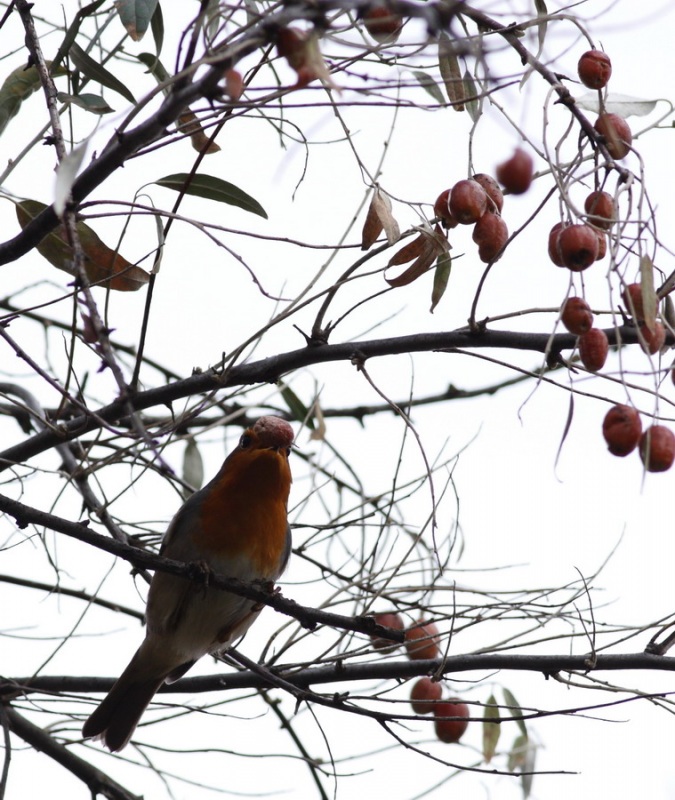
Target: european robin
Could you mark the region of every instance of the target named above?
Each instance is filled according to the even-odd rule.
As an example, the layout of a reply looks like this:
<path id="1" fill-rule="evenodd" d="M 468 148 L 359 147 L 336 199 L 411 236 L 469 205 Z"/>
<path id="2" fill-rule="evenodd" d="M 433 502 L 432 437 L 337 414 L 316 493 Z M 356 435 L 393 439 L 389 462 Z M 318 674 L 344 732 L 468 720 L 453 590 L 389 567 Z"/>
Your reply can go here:
<path id="1" fill-rule="evenodd" d="M 291 535 L 287 520 L 287 503 L 292 479 L 288 461 L 293 435 L 291 425 L 279 418 L 266 415 L 243 433 L 236 448 L 226 459 L 217 475 L 203 488 L 192 495 L 179 510 L 167 529 L 160 552 L 164 557 L 186 562 L 198 562 L 215 573 L 265 585 L 273 584 L 285 569 L 291 550 Z M 150 584 L 146 611 L 146 636 L 139 649 L 105 698 L 84 724 L 83 737 L 99 737 L 111 751 L 118 751 L 128 743 L 143 713 L 159 688 L 180 678 L 204 655 L 222 653 L 246 632 L 263 609 L 253 601 L 186 578 L 157 571 Z"/>

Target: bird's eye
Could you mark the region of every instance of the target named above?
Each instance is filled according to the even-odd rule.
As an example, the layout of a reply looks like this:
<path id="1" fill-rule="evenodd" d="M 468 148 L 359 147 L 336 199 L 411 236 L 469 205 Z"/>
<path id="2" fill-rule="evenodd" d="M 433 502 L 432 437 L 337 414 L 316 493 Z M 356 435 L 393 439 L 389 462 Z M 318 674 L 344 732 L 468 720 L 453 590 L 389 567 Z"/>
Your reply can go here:
<path id="1" fill-rule="evenodd" d="M 251 444 L 253 439 L 251 435 L 247 432 L 241 435 L 239 442 L 239 446 L 243 449 L 247 449 Z"/>

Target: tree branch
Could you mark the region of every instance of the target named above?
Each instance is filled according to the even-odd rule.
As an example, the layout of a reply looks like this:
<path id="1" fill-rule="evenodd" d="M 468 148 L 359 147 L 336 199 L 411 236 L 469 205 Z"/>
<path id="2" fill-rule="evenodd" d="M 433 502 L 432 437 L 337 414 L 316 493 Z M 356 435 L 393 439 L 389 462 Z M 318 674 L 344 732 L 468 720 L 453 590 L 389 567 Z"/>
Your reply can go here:
<path id="1" fill-rule="evenodd" d="M 280 594 L 234 578 L 206 572 L 199 564 L 186 563 L 162 557 L 150 552 L 95 533 L 85 524 L 69 521 L 46 512 L 40 511 L 0 494 L 0 510 L 15 518 L 19 527 L 23 528 L 30 524 L 39 525 L 64 534 L 126 560 L 138 568 L 156 569 L 196 581 L 208 582 L 209 587 L 219 588 L 269 606 L 282 613 L 296 618 L 304 628 L 313 629 L 320 624 L 361 633 L 370 636 L 380 636 L 394 642 L 403 642 L 404 633 L 378 625 L 372 617 L 349 617 L 302 606 Z"/>
<path id="2" fill-rule="evenodd" d="M 311 365 L 341 361 L 360 363 L 370 358 L 408 353 L 493 348 L 550 353 L 554 356 L 576 345 L 577 337 L 568 333 L 557 334 L 486 330 L 474 332 L 464 328 L 455 331 L 434 333 L 424 333 L 383 339 L 310 346 L 233 367 L 224 373 L 212 369 L 166 385 L 131 395 L 123 400 L 117 400 L 87 416 L 80 415 L 58 426 L 58 431 L 43 431 L 0 453 L 0 471 L 21 463 L 64 442 L 69 441 L 99 428 L 102 421 L 110 423 L 124 420 L 129 403 L 137 411 L 157 406 L 168 405 L 179 399 L 228 387 L 261 383 L 275 383 L 284 375 Z M 605 330 L 611 345 L 638 343 L 638 336 L 634 327 L 628 325 L 620 328 L 609 328 Z"/>
<path id="3" fill-rule="evenodd" d="M 441 659 L 385 661 L 381 659 L 368 663 L 340 663 L 299 669 L 296 665 L 266 667 L 270 673 L 299 689 L 334 683 L 381 680 L 406 680 L 420 676 L 434 674 L 449 676 L 462 672 L 503 670 L 541 673 L 546 679 L 561 672 L 574 672 L 586 674 L 608 671 L 614 672 L 631 670 L 675 672 L 675 658 L 644 653 L 601 654 L 591 658 L 587 655 L 553 654 L 549 655 L 473 654 L 453 656 Z M 109 677 L 38 676 L 27 678 L 6 679 L 0 683 L 0 697 L 20 693 L 104 693 L 109 691 L 116 679 Z M 240 672 L 215 674 L 182 679 L 174 683 L 161 686 L 160 693 L 174 694 L 269 688 L 271 682 L 258 673 L 248 670 Z"/>
<path id="4" fill-rule="evenodd" d="M 142 800 L 139 796 L 133 794 L 87 761 L 77 756 L 64 746 L 58 742 L 43 729 L 33 724 L 7 704 L 2 711 L 8 720 L 10 731 L 36 750 L 44 753 L 69 771 L 87 785 L 93 797 L 101 795 L 112 800 Z"/>

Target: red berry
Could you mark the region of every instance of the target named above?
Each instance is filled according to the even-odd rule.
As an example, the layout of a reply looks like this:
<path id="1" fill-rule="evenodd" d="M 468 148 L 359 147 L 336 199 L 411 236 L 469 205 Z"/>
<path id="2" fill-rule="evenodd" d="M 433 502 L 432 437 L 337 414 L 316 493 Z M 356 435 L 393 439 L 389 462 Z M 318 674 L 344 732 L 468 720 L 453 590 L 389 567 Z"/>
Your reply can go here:
<path id="1" fill-rule="evenodd" d="M 393 43 L 397 40 L 403 25 L 403 20 L 401 16 L 392 12 L 390 9 L 383 5 L 381 6 L 377 5 L 371 7 L 363 13 L 363 19 L 366 29 L 372 38 L 380 44 L 387 43 Z"/>
<path id="2" fill-rule="evenodd" d="M 585 86 L 591 89 L 601 89 L 605 87 L 611 76 L 612 70 L 611 61 L 606 53 L 596 50 L 589 50 L 582 55 L 578 63 L 578 74 L 581 81 Z"/>
<path id="3" fill-rule="evenodd" d="M 425 714 L 432 713 L 434 709 L 434 703 L 442 698 L 442 688 L 440 683 L 428 677 L 423 677 L 416 681 L 412 688 L 410 697 L 413 711 L 416 714 Z"/>
<path id="4" fill-rule="evenodd" d="M 595 232 L 598 242 L 598 252 L 595 260 L 598 261 L 602 260 L 606 256 L 607 250 L 607 238 L 604 232 L 596 228 L 592 228 Z"/>
<path id="5" fill-rule="evenodd" d="M 434 205 L 434 216 L 440 219 L 445 228 L 453 228 L 457 226 L 459 222 L 451 215 L 449 207 L 450 189 L 446 189 L 437 198 Z"/>
<path id="6" fill-rule="evenodd" d="M 579 355 L 584 366 L 590 371 L 594 372 L 600 370 L 604 365 L 608 354 L 609 344 L 606 334 L 601 330 L 596 328 L 592 328 L 587 332 L 579 337 L 578 342 Z"/>
<path id="7" fill-rule="evenodd" d="M 583 271 L 595 261 L 598 254 L 598 239 L 596 233 L 589 225 L 575 224 L 566 227 L 561 230 L 558 237 L 558 255 L 564 266 L 575 272 Z"/>
<path id="8" fill-rule="evenodd" d="M 498 166 L 496 172 L 497 178 L 502 185 L 512 194 L 521 194 L 527 191 L 531 184 L 533 175 L 533 161 L 530 155 L 518 147 L 515 151 L 512 157 Z"/>
<path id="9" fill-rule="evenodd" d="M 374 620 L 380 625 L 384 627 L 391 628 L 398 631 L 404 630 L 405 626 L 401 617 L 396 613 L 380 613 L 373 615 Z M 400 645 L 394 641 L 375 636 L 371 636 L 371 641 L 372 647 L 377 650 L 397 649 Z"/>
<path id="10" fill-rule="evenodd" d="M 653 425 L 645 431 L 640 440 L 640 456 L 647 472 L 662 472 L 668 470 L 672 465 L 675 458 L 675 436 L 670 429 L 660 425 Z"/>
<path id="11" fill-rule="evenodd" d="M 559 252 L 559 238 L 562 231 L 566 226 L 564 222 L 559 222 L 554 225 L 549 233 L 548 244 L 548 253 L 551 260 L 556 266 L 563 267 L 564 265 Z"/>
<path id="12" fill-rule="evenodd" d="M 584 208 L 589 217 L 589 223 L 598 228 L 609 230 L 616 219 L 616 208 L 613 197 L 608 193 L 603 191 L 595 191 L 590 193 L 586 199 Z"/>
<path id="13" fill-rule="evenodd" d="M 485 173 L 480 173 L 473 176 L 473 178 L 485 191 L 488 197 L 488 201 L 492 201 L 494 208 L 492 207 L 490 202 L 488 202 L 488 210 L 494 212 L 501 213 L 503 206 L 504 199 L 503 194 L 495 178 Z"/>
<path id="14" fill-rule="evenodd" d="M 432 622 L 425 622 L 420 620 L 417 624 L 406 630 L 405 635 L 405 645 L 408 656 L 411 660 L 432 659 L 439 657 L 439 632 L 437 626 Z"/>
<path id="15" fill-rule="evenodd" d="M 622 293 L 622 298 L 627 311 L 638 322 L 644 322 L 645 318 L 641 284 L 637 283 L 626 285 Z"/>
<path id="16" fill-rule="evenodd" d="M 244 89 L 244 84 L 242 76 L 236 69 L 229 69 L 224 73 L 225 83 L 225 90 L 226 92 L 232 100 L 237 101 L 243 93 Z"/>
<path id="17" fill-rule="evenodd" d="M 588 304 L 582 298 L 574 296 L 567 299 L 562 308 L 561 317 L 562 322 L 569 332 L 578 336 L 586 333 L 592 328 L 593 318 L 593 314 Z"/>
<path id="18" fill-rule="evenodd" d="M 468 718 L 470 717 L 468 706 L 458 698 L 453 698 L 436 704 L 433 711 L 435 719 L 434 724 L 436 735 L 439 740 L 446 743 L 455 743 L 459 741 L 467 729 L 469 722 Z M 442 717 L 456 717 L 459 719 L 442 719 Z"/>
<path id="19" fill-rule="evenodd" d="M 654 355 L 662 349 L 665 343 L 666 333 L 664 326 L 660 322 L 655 321 L 653 330 L 649 329 L 646 324 L 641 324 L 639 328 L 640 334 L 640 345 L 644 352 Z"/>
<path id="20" fill-rule="evenodd" d="M 629 125 L 623 118 L 616 114 L 610 113 L 603 113 L 597 119 L 594 126 L 595 130 L 604 138 L 604 142 L 609 153 L 614 159 L 619 160 L 623 159 L 629 153 L 632 142 L 632 134 Z"/>
<path id="21" fill-rule="evenodd" d="M 502 218 L 495 213 L 487 212 L 476 222 L 472 236 L 473 240 L 479 245 L 479 258 L 485 263 L 493 262 L 505 245 L 508 239 L 508 230 L 506 225 Z"/>
<path id="22" fill-rule="evenodd" d="M 484 189 L 474 180 L 460 180 L 452 187 L 449 204 L 450 212 L 457 221 L 462 224 L 472 224 L 478 221 L 487 210 L 487 195 Z"/>
<path id="23" fill-rule="evenodd" d="M 634 450 L 640 440 L 642 429 L 640 416 L 635 408 L 620 404 L 611 408 L 607 413 L 603 421 L 602 432 L 611 454 L 623 458 Z"/>

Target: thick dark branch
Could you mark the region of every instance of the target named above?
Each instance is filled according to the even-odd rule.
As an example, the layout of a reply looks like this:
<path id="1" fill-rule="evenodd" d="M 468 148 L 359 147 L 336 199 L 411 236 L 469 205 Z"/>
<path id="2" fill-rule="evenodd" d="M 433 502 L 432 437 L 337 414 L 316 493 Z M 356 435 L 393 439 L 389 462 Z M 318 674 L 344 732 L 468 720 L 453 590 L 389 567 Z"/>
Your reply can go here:
<path id="1" fill-rule="evenodd" d="M 222 374 L 214 369 L 116 401 L 98 410 L 91 416 L 82 415 L 58 426 L 58 432 L 44 431 L 0 453 L 0 471 L 21 463 L 64 442 L 69 441 L 100 427 L 101 421 L 111 423 L 124 420 L 129 403 L 137 411 L 157 406 L 168 405 L 179 399 L 228 387 L 261 383 L 274 383 L 288 373 L 314 364 L 343 361 L 359 364 L 370 358 L 409 353 L 491 348 L 541 352 L 556 355 L 575 346 L 577 337 L 568 333 L 557 334 L 483 330 L 474 333 L 467 328 L 449 332 L 426 333 L 383 339 L 306 347 L 234 367 Z M 611 344 L 629 344 L 638 342 L 636 330 L 629 325 L 618 329 L 610 328 L 605 331 Z"/>
<path id="2" fill-rule="evenodd" d="M 209 57 L 209 67 L 203 76 L 191 82 L 189 76 L 180 77 L 158 111 L 147 120 L 130 130 L 115 135 L 100 155 L 87 167 L 73 184 L 71 195 L 73 204 L 78 205 L 133 155 L 162 137 L 187 106 L 203 98 L 211 100 L 219 98 L 222 94 L 218 87 L 225 70 L 230 68 L 239 60 L 275 39 L 276 30 L 294 20 L 303 19 L 314 22 L 318 27 L 327 27 L 326 14 L 332 10 L 343 8 L 354 8 L 361 5 L 361 0 L 324 0 L 316 3 L 291 4 L 276 14 L 265 15 L 261 23 L 243 36 L 234 46 Z M 29 252 L 61 222 L 51 206 L 37 216 L 14 238 L 0 244 L 0 265 L 14 261 Z M 464 3 L 453 0 L 429 4 L 425 7 L 402 0 L 397 4 L 404 15 L 425 18 L 431 32 L 447 28 L 455 14 L 464 7 Z"/>
<path id="3" fill-rule="evenodd" d="M 547 678 L 562 672 L 591 673 L 628 670 L 675 671 L 675 657 L 667 657 L 644 653 L 585 655 L 533 655 L 491 654 L 487 653 L 452 656 L 442 660 L 412 660 L 387 661 L 379 659 L 370 663 L 340 663 L 317 667 L 304 668 L 277 666 L 269 671 L 299 689 L 325 684 L 377 680 L 405 680 L 420 676 L 441 673 L 447 676 L 462 672 L 503 670 L 540 673 Z M 74 693 L 108 693 L 115 678 L 61 676 L 57 677 L 39 676 L 34 678 L 17 678 L 0 683 L 0 696 L 19 692 Z M 197 693 L 238 689 L 269 688 L 269 683 L 261 675 L 247 671 L 181 679 L 160 689 L 161 693 Z"/>
<path id="4" fill-rule="evenodd" d="M 140 800 L 142 799 L 123 787 L 87 761 L 79 757 L 57 741 L 43 729 L 33 724 L 8 705 L 3 710 L 9 724 L 10 730 L 17 736 L 36 750 L 47 755 L 85 783 L 90 790 L 92 798 L 100 795 L 111 800 Z"/>
<path id="5" fill-rule="evenodd" d="M 201 566 L 161 557 L 151 552 L 134 547 L 91 531 L 87 524 L 73 522 L 33 508 L 0 494 L 0 510 L 15 518 L 20 529 L 33 524 L 67 535 L 128 561 L 137 568 L 159 570 L 197 581 L 208 582 L 209 587 L 219 588 L 269 606 L 282 613 L 295 618 L 306 628 L 313 629 L 319 624 L 385 638 L 397 642 L 403 642 L 403 633 L 378 625 L 372 617 L 349 617 L 301 606 L 294 601 L 283 597 L 280 593 L 230 577 L 205 572 Z"/>

